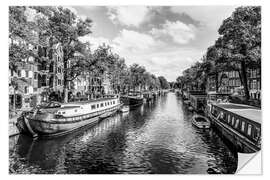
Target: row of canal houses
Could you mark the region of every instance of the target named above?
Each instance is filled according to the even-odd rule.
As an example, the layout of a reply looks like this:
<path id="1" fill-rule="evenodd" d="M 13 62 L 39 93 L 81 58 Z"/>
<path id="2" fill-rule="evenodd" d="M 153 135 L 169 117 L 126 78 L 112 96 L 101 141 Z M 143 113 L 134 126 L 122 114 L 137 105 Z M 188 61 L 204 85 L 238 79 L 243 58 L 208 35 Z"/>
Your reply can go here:
<path id="1" fill-rule="evenodd" d="M 196 113 L 202 114 L 210 119 L 212 126 L 220 132 L 221 136 L 228 140 L 237 151 L 243 153 L 253 153 L 259 151 L 261 148 L 261 123 L 262 115 L 260 106 L 261 98 L 261 74 L 260 69 L 248 69 L 248 82 L 250 97 L 252 103 L 245 104 L 241 102 L 241 97 L 243 97 L 243 90 L 239 76 L 237 71 L 220 72 L 218 75 L 219 85 L 218 92 L 216 92 L 216 78 L 214 75 L 208 77 L 206 89 L 196 89 L 188 84 L 180 91 L 177 92 L 183 96 L 184 104 L 188 106 L 188 109 Z"/>
<path id="2" fill-rule="evenodd" d="M 64 89 L 64 73 L 63 52 L 62 45 L 55 38 L 40 36 L 38 32 L 33 32 L 33 35 L 31 43 L 27 43 L 23 38 L 13 36 L 9 38 L 9 46 L 14 45 L 26 47 L 32 51 L 33 55 L 21 60 L 16 69 L 9 68 L 9 96 L 10 110 L 15 109 L 27 110 L 43 102 L 50 100 L 60 101 L 58 99 L 63 99 Z M 68 81 L 68 93 L 69 99 L 83 97 L 94 98 L 89 96 L 99 95 L 103 93 L 110 94 L 112 90 L 106 73 L 98 77 L 97 77 L 89 72 L 84 72 L 72 81 Z M 70 66 L 71 61 L 80 56 L 77 55 L 66 64 Z"/>
<path id="3" fill-rule="evenodd" d="M 14 97 L 16 109 L 26 109 L 34 107 L 44 101 L 53 100 L 59 100 L 63 96 L 64 78 L 64 73 L 63 52 L 62 47 L 60 43 L 50 44 L 49 40 L 43 41 L 39 39 L 35 46 L 29 44 L 29 48 L 31 48 L 42 61 L 38 64 L 34 57 L 30 57 L 23 60 L 21 64 L 17 67 L 16 71 L 9 69 L 9 92 L 10 106 L 12 107 L 14 103 Z M 103 76 L 96 77 L 89 72 L 84 72 L 72 81 L 68 82 L 69 98 L 76 98 L 81 97 L 90 96 L 91 92 L 95 92 L 96 95 L 104 93 L 109 94 L 111 90 L 109 80 L 105 72 Z M 15 43 L 19 44 L 23 42 L 17 39 L 10 39 L 10 43 Z M 16 85 L 13 85 L 12 81 L 16 81 Z"/>

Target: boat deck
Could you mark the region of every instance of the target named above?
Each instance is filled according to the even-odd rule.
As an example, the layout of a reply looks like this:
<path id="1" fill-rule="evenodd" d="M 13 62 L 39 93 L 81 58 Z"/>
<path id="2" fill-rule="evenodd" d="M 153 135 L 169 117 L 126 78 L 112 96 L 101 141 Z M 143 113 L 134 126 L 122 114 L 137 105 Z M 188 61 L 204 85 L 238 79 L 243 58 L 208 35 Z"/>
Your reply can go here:
<path id="1" fill-rule="evenodd" d="M 62 105 L 72 104 L 81 105 L 82 105 L 93 102 L 98 102 L 103 101 L 117 99 L 114 97 L 110 97 L 108 98 L 94 99 L 95 100 L 91 99 L 93 100 L 83 101 L 79 101 L 71 102 L 63 104 Z"/>
<path id="2" fill-rule="evenodd" d="M 224 109 L 238 115 L 243 117 L 254 121 L 258 123 L 261 123 L 261 118 L 262 114 L 261 113 L 261 109 L 252 106 L 240 104 L 228 103 L 218 103 L 220 104 L 215 104 L 216 106 Z"/>

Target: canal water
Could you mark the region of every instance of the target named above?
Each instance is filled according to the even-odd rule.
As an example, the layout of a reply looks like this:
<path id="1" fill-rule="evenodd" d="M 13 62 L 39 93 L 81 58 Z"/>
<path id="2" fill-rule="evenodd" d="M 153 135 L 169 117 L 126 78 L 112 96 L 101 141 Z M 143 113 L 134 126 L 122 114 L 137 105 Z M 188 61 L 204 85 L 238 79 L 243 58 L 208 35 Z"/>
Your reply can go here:
<path id="1" fill-rule="evenodd" d="M 214 130 L 200 130 L 190 124 L 192 115 L 183 105 L 182 100 L 173 93 L 169 93 L 166 95 L 158 98 L 155 102 L 146 104 L 127 113 L 122 114 L 120 113 L 106 119 L 94 126 L 57 139 L 43 140 L 33 140 L 27 136 L 22 135 L 10 138 L 9 156 L 10 162 L 10 173 L 40 173 L 85 174 L 130 173 L 130 174 L 137 173 L 172 174 L 170 173 L 206 174 L 211 172 L 234 173 L 237 167 L 237 160 L 236 153 L 231 150 L 216 133 Z"/>

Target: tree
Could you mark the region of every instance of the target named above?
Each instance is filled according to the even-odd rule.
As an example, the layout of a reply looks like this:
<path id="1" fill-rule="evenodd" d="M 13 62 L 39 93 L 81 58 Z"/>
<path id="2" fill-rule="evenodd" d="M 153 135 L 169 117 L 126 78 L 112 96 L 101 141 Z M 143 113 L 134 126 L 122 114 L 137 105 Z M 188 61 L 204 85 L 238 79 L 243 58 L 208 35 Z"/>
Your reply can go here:
<path id="1" fill-rule="evenodd" d="M 136 64 L 132 64 L 129 69 L 130 71 L 131 85 L 134 91 L 135 91 L 136 88 L 139 88 L 141 91 L 142 86 L 144 83 L 144 77 L 143 75 L 146 71 L 145 67 L 141 66 L 140 65 L 135 63 Z"/>
<path id="2" fill-rule="evenodd" d="M 79 37 L 87 35 L 91 33 L 92 21 L 88 18 L 85 20 L 80 19 L 70 10 L 66 8 L 60 7 L 55 8 L 51 9 L 52 13 L 49 17 L 49 28 L 46 30 L 53 36 L 56 41 L 61 43 L 63 51 L 64 73 L 64 101 L 67 102 L 68 100 L 68 83 L 74 79 L 74 75 L 77 76 L 82 72 L 78 65 L 84 65 L 84 63 L 74 63 L 75 67 L 68 67 L 69 61 L 78 59 L 82 60 L 83 56 L 76 58 L 76 53 L 81 53 L 84 49 L 81 42 L 79 41 Z M 75 73 L 74 70 L 78 70 Z"/>
<path id="3" fill-rule="evenodd" d="M 163 76 L 159 76 L 158 78 L 160 82 L 160 85 L 162 89 L 168 89 L 169 88 L 169 84 L 165 77 Z"/>
<path id="4" fill-rule="evenodd" d="M 26 60 L 30 57 L 37 57 L 31 46 L 34 46 L 37 42 L 37 32 L 44 27 L 44 23 L 39 23 L 43 17 L 38 17 L 33 21 L 29 21 L 28 17 L 26 12 L 30 9 L 23 6 L 9 6 L 9 41 L 10 39 L 9 46 L 9 70 L 12 72 L 16 72 L 19 66 L 22 66 L 26 64 Z M 16 77 L 11 77 L 9 86 L 13 88 L 13 109 L 15 112 L 16 106 L 16 93 L 19 89 L 19 84 L 29 84 L 24 78 Z"/>
<path id="5" fill-rule="evenodd" d="M 261 8 L 256 6 L 252 7 L 248 6 L 246 7 L 240 7 L 236 9 L 230 17 L 224 20 L 218 31 L 221 36 L 216 43 L 222 52 L 218 62 L 232 66 L 239 64 L 240 68 L 239 67 L 242 83 L 244 87 L 246 101 L 250 99 L 247 81 L 247 68 L 251 66 L 255 66 L 260 67 L 261 59 Z"/>

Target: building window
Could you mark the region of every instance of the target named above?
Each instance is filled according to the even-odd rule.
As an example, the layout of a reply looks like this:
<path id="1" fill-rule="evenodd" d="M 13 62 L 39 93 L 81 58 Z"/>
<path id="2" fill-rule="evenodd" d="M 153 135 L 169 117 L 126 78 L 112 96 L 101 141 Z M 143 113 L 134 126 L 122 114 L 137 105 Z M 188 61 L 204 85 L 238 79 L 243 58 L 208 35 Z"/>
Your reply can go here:
<path id="1" fill-rule="evenodd" d="M 105 104 L 101 103 L 101 107 L 105 106 L 103 105 Z"/>
<path id="2" fill-rule="evenodd" d="M 99 104 L 97 104 L 97 108 L 99 108 Z"/>
<path id="3" fill-rule="evenodd" d="M 58 79 L 58 85 L 61 85 L 61 79 Z"/>
<path id="4" fill-rule="evenodd" d="M 30 76 L 29 75 L 29 71 L 26 71 L 26 77 Z"/>
<path id="5" fill-rule="evenodd" d="M 24 91 L 25 94 L 29 93 L 28 92 L 28 88 L 29 87 L 25 86 Z"/>
<path id="6" fill-rule="evenodd" d="M 38 73 L 36 72 L 34 72 L 34 79 L 37 80 L 38 78 Z"/>
<path id="7" fill-rule="evenodd" d="M 21 70 L 19 70 L 17 71 L 18 77 L 21 77 Z"/>
<path id="8" fill-rule="evenodd" d="M 61 67 L 56 68 L 58 69 L 58 73 L 61 73 Z"/>

